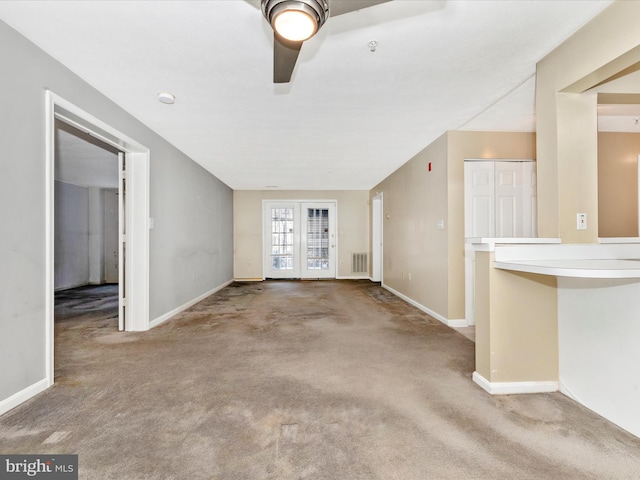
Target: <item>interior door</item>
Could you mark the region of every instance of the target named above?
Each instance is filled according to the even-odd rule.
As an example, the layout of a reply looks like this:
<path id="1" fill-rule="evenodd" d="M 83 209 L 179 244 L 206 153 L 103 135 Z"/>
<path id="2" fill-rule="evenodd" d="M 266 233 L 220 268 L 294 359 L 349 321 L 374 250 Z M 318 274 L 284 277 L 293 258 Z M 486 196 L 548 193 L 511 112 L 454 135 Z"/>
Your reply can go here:
<path id="1" fill-rule="evenodd" d="M 522 214 L 522 237 L 538 238 L 537 223 L 537 177 L 536 162 L 531 161 L 522 163 Z"/>
<path id="2" fill-rule="evenodd" d="M 502 238 L 523 236 L 522 198 L 522 162 L 494 162 L 494 182 L 495 190 L 494 194 L 495 202 L 495 230 L 492 236 Z"/>
<path id="3" fill-rule="evenodd" d="M 120 152 L 118 155 L 119 169 L 119 181 L 118 204 L 119 215 L 118 224 L 118 232 L 119 236 L 118 253 L 119 313 L 119 331 L 125 330 L 126 298 L 126 277 L 125 273 L 126 267 L 126 233 L 127 235 L 126 222 L 126 158 L 124 153 Z"/>
<path id="4" fill-rule="evenodd" d="M 495 185 L 494 162 L 474 161 L 464 163 L 465 203 L 465 237 L 495 237 Z"/>
<path id="5" fill-rule="evenodd" d="M 308 202 L 290 201 L 288 202 L 265 202 L 263 223 L 264 233 L 264 278 L 335 278 L 336 239 L 335 224 L 335 202 Z"/>
<path id="6" fill-rule="evenodd" d="M 120 236 L 118 223 L 119 213 L 119 198 L 118 191 L 114 189 L 104 189 L 104 282 L 110 284 L 119 283 L 119 250 Z"/>

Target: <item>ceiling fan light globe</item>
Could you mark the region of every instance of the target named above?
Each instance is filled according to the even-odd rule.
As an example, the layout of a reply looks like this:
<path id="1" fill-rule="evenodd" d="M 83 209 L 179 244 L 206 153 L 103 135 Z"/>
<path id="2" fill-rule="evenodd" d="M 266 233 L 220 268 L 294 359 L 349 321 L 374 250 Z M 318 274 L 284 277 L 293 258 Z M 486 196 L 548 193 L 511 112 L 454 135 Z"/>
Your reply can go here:
<path id="1" fill-rule="evenodd" d="M 317 32 L 318 26 L 316 20 L 305 12 L 298 10 L 284 10 L 274 17 L 272 22 L 274 30 L 282 37 L 288 40 L 295 41 L 303 41 L 309 39 Z"/>
<path id="2" fill-rule="evenodd" d="M 298 42 L 306 40 L 312 37 L 323 25 L 326 21 L 329 15 L 329 8 L 327 0 L 261 0 L 261 7 L 263 14 L 278 36 L 284 39 Z"/>

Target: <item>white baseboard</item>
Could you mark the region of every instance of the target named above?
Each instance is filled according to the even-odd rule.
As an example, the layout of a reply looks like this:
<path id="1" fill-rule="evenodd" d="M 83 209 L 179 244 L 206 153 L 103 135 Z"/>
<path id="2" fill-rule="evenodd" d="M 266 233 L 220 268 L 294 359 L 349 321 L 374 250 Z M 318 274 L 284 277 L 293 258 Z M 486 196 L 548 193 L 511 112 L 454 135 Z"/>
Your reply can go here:
<path id="1" fill-rule="evenodd" d="M 522 394 L 555 392 L 559 390 L 559 382 L 555 381 L 540 381 L 518 382 L 490 382 L 476 371 L 472 374 L 473 381 L 490 394 L 495 395 Z"/>
<path id="2" fill-rule="evenodd" d="M 168 320 L 178 314 L 194 305 L 212 294 L 222 289 L 231 284 L 235 280 L 230 280 L 217 287 L 178 307 L 151 321 L 148 328 L 153 328 Z"/>
<path id="3" fill-rule="evenodd" d="M 336 276 L 335 278 L 338 280 L 370 280 L 370 277 L 366 276 Z"/>
<path id="4" fill-rule="evenodd" d="M 0 402 L 0 415 L 1 415 L 16 407 L 26 401 L 45 390 L 51 386 L 48 379 L 45 378 L 1 401 Z"/>
<path id="5" fill-rule="evenodd" d="M 448 326 L 453 327 L 467 327 L 467 322 L 463 318 L 462 320 L 456 319 L 449 319 L 433 311 L 417 302 L 412 299 L 388 286 L 389 285 L 382 284 L 381 286 L 395 295 L 424 312 Z"/>
<path id="6" fill-rule="evenodd" d="M 447 321 L 447 325 L 453 328 L 467 327 L 469 325 L 466 319 L 450 319 L 448 320 Z"/>
<path id="7" fill-rule="evenodd" d="M 54 288 L 54 292 L 58 292 L 66 290 L 78 288 L 91 285 L 90 283 L 86 282 L 82 282 L 80 283 L 76 283 L 63 286 Z"/>

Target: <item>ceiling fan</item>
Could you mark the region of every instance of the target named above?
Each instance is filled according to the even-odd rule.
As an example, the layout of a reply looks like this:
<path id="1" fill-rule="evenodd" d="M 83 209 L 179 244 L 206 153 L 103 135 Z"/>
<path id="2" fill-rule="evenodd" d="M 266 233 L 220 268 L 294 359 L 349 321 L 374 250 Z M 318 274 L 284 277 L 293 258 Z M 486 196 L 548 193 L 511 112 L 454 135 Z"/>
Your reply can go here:
<path id="1" fill-rule="evenodd" d="M 329 17 L 335 16 L 391 1 L 389 0 L 260 0 L 261 11 L 274 30 L 274 83 L 289 83 L 303 43 L 317 33 Z"/>

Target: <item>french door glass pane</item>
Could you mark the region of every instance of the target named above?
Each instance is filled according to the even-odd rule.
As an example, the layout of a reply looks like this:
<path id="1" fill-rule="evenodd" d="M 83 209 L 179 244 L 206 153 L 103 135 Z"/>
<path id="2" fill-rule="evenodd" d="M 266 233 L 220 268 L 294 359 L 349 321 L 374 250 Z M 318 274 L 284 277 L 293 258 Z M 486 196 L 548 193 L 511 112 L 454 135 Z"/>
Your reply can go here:
<path id="1" fill-rule="evenodd" d="M 307 239 L 307 269 L 312 270 L 329 270 L 329 210 L 322 208 L 307 208 L 307 227 L 306 231 Z"/>
<path id="2" fill-rule="evenodd" d="M 272 268 L 275 270 L 293 270 L 294 212 L 294 208 L 271 208 L 271 225 L 272 239 L 271 246 Z"/>

